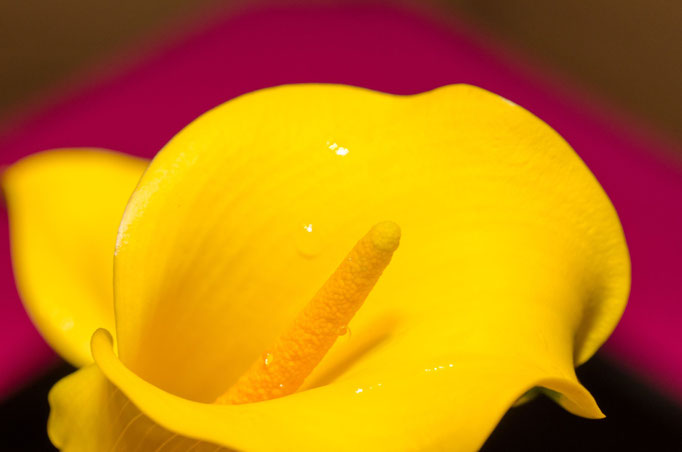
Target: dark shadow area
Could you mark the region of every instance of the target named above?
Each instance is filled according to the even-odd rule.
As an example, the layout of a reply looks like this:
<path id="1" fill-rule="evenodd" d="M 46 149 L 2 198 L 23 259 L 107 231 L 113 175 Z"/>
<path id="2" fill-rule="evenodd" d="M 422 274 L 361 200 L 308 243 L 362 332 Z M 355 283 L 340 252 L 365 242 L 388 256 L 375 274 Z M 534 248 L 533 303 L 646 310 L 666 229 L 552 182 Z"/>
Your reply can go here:
<path id="1" fill-rule="evenodd" d="M 656 390 L 626 372 L 608 359 L 597 356 L 578 370 L 579 378 L 593 394 L 608 418 L 602 420 L 586 420 L 567 413 L 546 397 L 541 397 L 527 404 L 509 411 L 484 446 L 483 451 L 584 451 L 625 450 L 682 451 L 682 408 Z M 47 394 L 52 385 L 62 377 L 74 371 L 68 364 L 61 364 L 50 373 L 5 401 L 0 406 L 0 451 L 52 451 L 45 428 L 49 410 Z"/>
<path id="2" fill-rule="evenodd" d="M 578 378 L 592 394 L 607 417 L 601 420 L 588 420 L 569 414 L 548 398 L 543 396 L 527 404 L 510 410 L 504 417 L 483 448 L 485 452 L 504 451 L 682 451 L 682 407 L 636 377 L 626 372 L 615 363 L 599 355 L 577 369 Z"/>
<path id="3" fill-rule="evenodd" d="M 73 367 L 65 363 L 60 363 L 54 367 L 52 371 L 37 380 L 31 385 L 24 388 L 0 404 L 0 451 L 55 451 L 47 436 L 46 428 L 49 411 L 49 406 L 47 396 L 50 389 L 58 380 L 74 371 Z"/>

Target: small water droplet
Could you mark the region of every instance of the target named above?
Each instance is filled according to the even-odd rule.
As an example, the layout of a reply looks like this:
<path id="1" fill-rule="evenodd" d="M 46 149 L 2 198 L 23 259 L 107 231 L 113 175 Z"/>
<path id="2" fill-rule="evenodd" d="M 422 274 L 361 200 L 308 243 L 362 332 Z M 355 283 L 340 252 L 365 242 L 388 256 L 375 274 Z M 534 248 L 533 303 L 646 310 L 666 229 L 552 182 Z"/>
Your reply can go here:
<path id="1" fill-rule="evenodd" d="M 327 148 L 334 152 L 336 155 L 341 156 L 345 156 L 350 152 L 348 148 L 341 146 L 337 143 L 332 141 L 327 141 L 326 144 Z"/>
<path id="2" fill-rule="evenodd" d="M 337 331 L 338 336 L 342 336 L 346 335 L 349 331 L 348 327 L 344 326 L 343 326 L 339 328 L 338 333 Z"/>
<path id="3" fill-rule="evenodd" d="M 263 359 L 265 366 L 269 366 L 271 364 L 273 359 L 273 355 L 270 353 L 266 353 Z"/>
<path id="4" fill-rule="evenodd" d="M 363 392 L 363 389 L 362 388 L 358 388 L 355 392 L 357 394 L 359 394 Z"/>
<path id="5" fill-rule="evenodd" d="M 308 222 L 300 224 L 296 229 L 294 237 L 295 246 L 299 254 L 307 258 L 312 258 L 317 256 L 321 250 L 321 243 L 320 236 L 317 226 Z"/>

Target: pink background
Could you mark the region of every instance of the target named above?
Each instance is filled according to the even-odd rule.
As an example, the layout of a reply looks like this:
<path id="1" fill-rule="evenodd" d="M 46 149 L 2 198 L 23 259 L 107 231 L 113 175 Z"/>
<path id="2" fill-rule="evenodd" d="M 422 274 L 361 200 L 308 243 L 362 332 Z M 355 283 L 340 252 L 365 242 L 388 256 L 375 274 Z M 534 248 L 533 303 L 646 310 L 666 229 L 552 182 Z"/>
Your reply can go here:
<path id="1" fill-rule="evenodd" d="M 352 7 L 282 8 L 254 11 L 231 16 L 175 45 L 165 48 L 114 78 L 99 83 L 25 121 L 0 140 L 0 164 L 7 165 L 32 152 L 57 147 L 80 146 L 105 147 L 151 158 L 178 130 L 204 111 L 240 94 L 272 85 L 303 82 L 322 82 L 350 84 L 400 94 L 414 93 L 453 83 L 469 83 L 491 90 L 531 110 L 565 137 L 597 176 L 618 210 L 630 248 L 633 265 L 632 295 L 624 318 L 607 345 L 607 351 L 682 400 L 682 335 L 677 328 L 682 320 L 682 289 L 679 260 L 682 255 L 682 165 L 666 144 L 644 133 L 623 117 L 524 62 L 523 58 L 512 58 L 497 45 L 481 44 L 480 36 L 460 24 L 443 24 L 423 16 L 381 7 Z M 8 394 L 56 360 L 53 354 L 37 333 L 24 313 L 16 292 L 11 271 L 6 214 L 3 209 L 0 225 L 4 238 L 0 243 L 0 396 Z M 115 66 L 102 68 L 115 71 Z"/>

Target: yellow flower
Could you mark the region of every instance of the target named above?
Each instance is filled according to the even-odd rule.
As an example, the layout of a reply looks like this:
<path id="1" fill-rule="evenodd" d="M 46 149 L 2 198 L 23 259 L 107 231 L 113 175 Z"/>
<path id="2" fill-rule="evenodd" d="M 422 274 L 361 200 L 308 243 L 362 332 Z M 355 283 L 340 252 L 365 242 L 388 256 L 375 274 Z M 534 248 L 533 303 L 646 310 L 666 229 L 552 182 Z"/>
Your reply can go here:
<path id="1" fill-rule="evenodd" d="M 629 291 L 630 267 L 627 249 L 617 214 L 595 178 L 561 137 L 529 112 L 479 88 L 457 84 L 414 96 L 393 96 L 345 86 L 291 85 L 250 93 L 210 111 L 185 128 L 148 164 L 141 160 L 101 150 L 59 150 L 31 156 L 7 170 L 3 183 L 10 211 L 13 254 L 18 284 L 27 308 L 42 334 L 62 356 L 82 368 L 53 387 L 48 432 L 55 446 L 68 451 L 119 450 L 215 450 L 222 448 L 254 451 L 383 450 L 474 450 L 480 447 L 506 410 L 532 388 L 541 387 L 568 411 L 589 418 L 603 417 L 594 400 L 577 379 L 573 367 L 587 360 L 608 337 L 622 314 Z M 280 359 L 294 343 L 310 348 L 320 330 L 299 325 L 308 301 L 353 300 L 355 310 L 369 293 L 344 334 L 344 320 L 333 321 L 340 337 L 295 393 L 255 403 L 228 396 L 238 379 L 262 395 L 265 379 L 244 373 Z M 377 257 L 382 244 L 394 251 L 398 238 L 398 224 L 403 235 L 393 256 Z"/>

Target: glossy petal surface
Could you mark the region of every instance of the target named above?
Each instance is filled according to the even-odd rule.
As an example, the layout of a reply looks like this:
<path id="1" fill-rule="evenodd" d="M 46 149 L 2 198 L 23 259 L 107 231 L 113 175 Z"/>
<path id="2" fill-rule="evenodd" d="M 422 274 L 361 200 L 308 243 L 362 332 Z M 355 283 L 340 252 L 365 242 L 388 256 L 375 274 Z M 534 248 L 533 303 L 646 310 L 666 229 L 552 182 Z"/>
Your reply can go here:
<path id="1" fill-rule="evenodd" d="M 79 366 L 92 361 L 89 348 L 90 336 L 99 327 L 113 328 L 112 256 L 117 228 L 127 202 L 148 162 L 122 154 L 101 150 L 70 150 L 64 149 L 35 154 L 20 161 L 5 171 L 2 178 L 4 194 L 9 210 L 13 263 L 17 284 L 27 310 L 43 336 L 58 353 L 73 364 Z"/>
<path id="2" fill-rule="evenodd" d="M 205 450 L 233 449 L 255 451 L 320 450 L 343 451 L 351 448 L 395 451 L 439 449 L 466 451 L 478 449 L 499 419 L 518 395 L 518 388 L 541 385 L 557 392 L 558 401 L 576 414 L 588 417 L 602 417 L 589 393 L 571 377 L 537 379 L 546 371 L 512 360 L 504 361 L 488 358 L 472 359 L 457 365 L 437 367 L 429 372 L 394 377 L 378 376 L 385 382 L 363 387 L 356 386 L 368 376 L 352 377 L 340 382 L 271 401 L 241 405 L 218 405 L 198 403 L 165 392 L 141 379 L 124 366 L 113 353 L 111 336 L 101 329 L 93 337 L 93 353 L 98 367 L 90 366 L 64 379 L 54 387 L 50 395 L 52 410 L 48 430 L 53 443 L 64 451 L 88 451 L 95 446 L 109 450 L 180 450 L 190 446 Z"/>
<path id="3" fill-rule="evenodd" d="M 100 363 L 105 374 L 148 416 L 174 432 L 232 447 L 256 450 L 329 447 L 331 432 L 348 431 L 333 444 L 340 449 L 368 446 L 381 451 L 447 446 L 467 450 L 480 446 L 506 409 L 527 390 L 538 384 L 558 392 L 557 401 L 573 413 L 595 418 L 602 414 L 576 379 L 572 367 L 588 358 L 609 335 L 623 311 L 629 288 L 629 260 L 620 225 L 611 204 L 587 168 L 556 133 L 525 110 L 476 87 L 458 85 L 407 98 L 340 86 L 287 86 L 249 94 L 207 113 L 176 136 L 152 162 L 127 208 L 118 238 L 114 277 L 120 364 L 109 350 Z M 307 390 L 284 398 L 256 404 L 222 407 L 206 404 L 226 389 L 286 326 L 367 228 L 385 218 L 399 223 L 404 233 L 398 253 L 350 326 L 352 334 L 341 339 L 307 382 Z"/>

